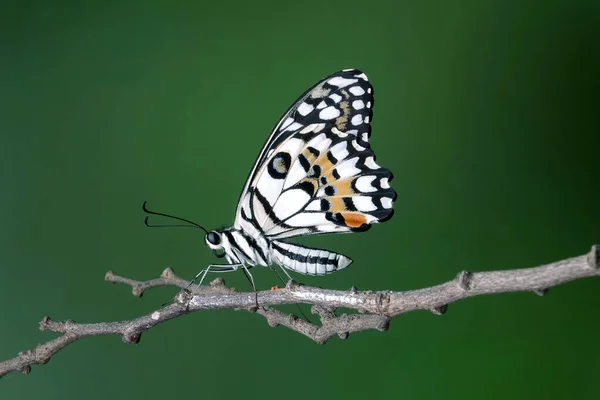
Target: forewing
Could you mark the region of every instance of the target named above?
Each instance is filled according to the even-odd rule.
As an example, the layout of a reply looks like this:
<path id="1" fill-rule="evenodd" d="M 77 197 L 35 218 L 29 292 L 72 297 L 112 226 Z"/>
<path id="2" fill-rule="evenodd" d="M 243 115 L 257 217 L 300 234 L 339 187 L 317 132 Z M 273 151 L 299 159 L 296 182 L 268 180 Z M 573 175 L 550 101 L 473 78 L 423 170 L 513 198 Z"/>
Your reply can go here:
<path id="1" fill-rule="evenodd" d="M 235 227 L 255 236 L 262 234 L 272 238 L 282 238 L 301 235 L 335 232 L 340 233 L 368 229 L 370 224 L 389 219 L 393 213 L 392 204 L 397 194 L 389 186 L 391 172 L 375 164 L 375 156 L 369 145 L 373 102 L 373 90 L 365 74 L 357 70 L 344 70 L 331 75 L 318 83 L 301 96 L 286 113 L 271 135 L 251 173 L 250 177 L 242 194 L 236 215 Z"/>

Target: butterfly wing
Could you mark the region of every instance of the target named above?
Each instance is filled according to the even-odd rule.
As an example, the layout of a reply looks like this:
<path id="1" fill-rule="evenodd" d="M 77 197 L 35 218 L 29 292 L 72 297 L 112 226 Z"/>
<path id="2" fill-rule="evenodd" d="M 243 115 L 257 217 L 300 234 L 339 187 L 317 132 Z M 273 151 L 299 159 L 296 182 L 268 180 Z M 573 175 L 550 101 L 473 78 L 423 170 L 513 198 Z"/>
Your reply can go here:
<path id="1" fill-rule="evenodd" d="M 234 227 L 245 231 L 253 237 L 264 235 L 272 239 L 324 233 L 341 233 L 367 230 L 371 224 L 391 219 L 396 192 L 388 185 L 392 177 L 391 172 L 375 163 L 375 156 L 369 145 L 373 102 L 373 89 L 365 74 L 357 70 L 343 70 L 335 73 L 321 80 L 301 96 L 284 115 L 271 134 L 249 176 L 239 202 Z"/>

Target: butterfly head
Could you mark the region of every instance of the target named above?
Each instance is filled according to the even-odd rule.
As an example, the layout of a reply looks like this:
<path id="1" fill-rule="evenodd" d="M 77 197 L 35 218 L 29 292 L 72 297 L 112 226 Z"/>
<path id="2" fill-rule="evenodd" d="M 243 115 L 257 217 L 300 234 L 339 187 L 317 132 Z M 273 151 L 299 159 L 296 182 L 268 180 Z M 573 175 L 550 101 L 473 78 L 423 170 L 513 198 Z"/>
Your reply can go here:
<path id="1" fill-rule="evenodd" d="M 221 258 L 225 256 L 225 253 L 223 243 L 222 234 L 217 231 L 211 231 L 206 234 L 205 241 L 207 245 L 212 251 L 215 256 Z"/>

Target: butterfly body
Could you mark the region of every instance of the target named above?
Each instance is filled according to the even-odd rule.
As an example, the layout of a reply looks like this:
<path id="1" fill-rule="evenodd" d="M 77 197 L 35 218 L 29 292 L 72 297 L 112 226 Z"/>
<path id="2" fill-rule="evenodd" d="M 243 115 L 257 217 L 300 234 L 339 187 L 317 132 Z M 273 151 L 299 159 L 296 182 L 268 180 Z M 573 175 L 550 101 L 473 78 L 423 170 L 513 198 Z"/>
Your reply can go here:
<path id="1" fill-rule="evenodd" d="M 218 257 L 225 257 L 229 264 L 220 266 L 232 271 L 240 267 L 247 269 L 258 265 L 267 266 L 278 265 L 303 274 L 324 275 L 346 267 L 352 262 L 348 257 L 325 250 L 309 248 L 284 241 L 295 236 L 365 231 L 374 223 L 386 221 L 393 215 L 393 204 L 397 193 L 388 185 L 393 176 L 390 171 L 378 165 L 369 143 L 373 102 L 373 89 L 365 74 L 357 70 L 343 70 L 324 78 L 304 93 L 282 117 L 265 144 L 250 174 L 240 197 L 233 227 L 207 233 L 206 243 Z"/>

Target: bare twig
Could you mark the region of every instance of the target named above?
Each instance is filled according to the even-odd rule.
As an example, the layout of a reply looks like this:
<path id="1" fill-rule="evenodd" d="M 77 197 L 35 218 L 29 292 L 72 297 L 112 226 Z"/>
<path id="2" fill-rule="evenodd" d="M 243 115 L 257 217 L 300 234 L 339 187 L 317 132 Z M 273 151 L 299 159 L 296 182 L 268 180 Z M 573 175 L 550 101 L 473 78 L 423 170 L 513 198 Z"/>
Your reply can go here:
<path id="1" fill-rule="evenodd" d="M 303 286 L 291 281 L 284 289 L 256 292 L 239 292 L 227 287 L 222 279 L 216 279 L 209 285 L 180 292 L 174 303 L 139 318 L 124 321 L 87 324 L 80 324 L 73 321 L 55 322 L 46 316 L 40 323 L 40 329 L 61 333 L 62 335 L 33 349 L 20 353 L 17 357 L 0 363 L 0 377 L 14 371 L 29 373 L 33 364 L 46 364 L 54 354 L 71 343 L 84 337 L 115 334 L 120 335 L 125 343 L 138 343 L 142 333 L 158 324 L 187 313 L 200 310 L 229 308 L 242 309 L 262 315 L 266 318 L 270 326 L 283 325 L 306 336 L 319 343 L 324 343 L 336 334 L 344 340 L 350 333 L 370 329 L 387 330 L 392 317 L 414 310 L 428 310 L 438 315 L 446 313 L 448 303 L 469 297 L 487 294 L 521 291 L 530 291 L 543 296 L 550 287 L 570 281 L 600 275 L 600 246 L 595 245 L 588 254 L 533 268 L 475 273 L 462 271 L 454 280 L 428 288 L 403 292 L 382 291 L 378 292 L 361 292 L 353 288 L 349 291 L 330 290 Z M 159 278 L 147 281 L 137 281 L 115 275 L 109 270 L 104 279 L 110 282 L 130 285 L 134 295 L 140 297 L 145 290 L 160 286 L 187 287 L 188 282 L 176 276 L 171 268 L 167 268 Z M 274 309 L 270 306 L 299 303 L 311 304 L 313 313 L 319 316 L 322 325 L 316 325 Z M 336 316 L 337 306 L 357 310 L 358 314 Z"/>

